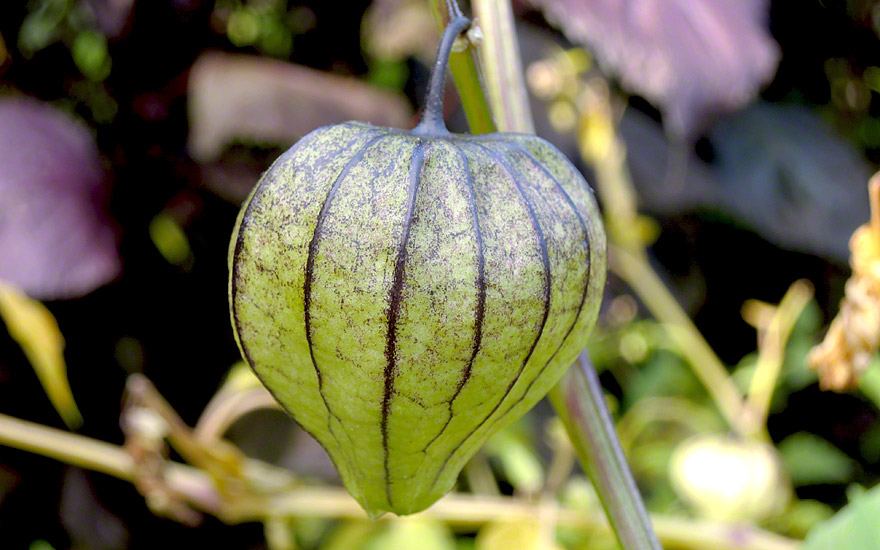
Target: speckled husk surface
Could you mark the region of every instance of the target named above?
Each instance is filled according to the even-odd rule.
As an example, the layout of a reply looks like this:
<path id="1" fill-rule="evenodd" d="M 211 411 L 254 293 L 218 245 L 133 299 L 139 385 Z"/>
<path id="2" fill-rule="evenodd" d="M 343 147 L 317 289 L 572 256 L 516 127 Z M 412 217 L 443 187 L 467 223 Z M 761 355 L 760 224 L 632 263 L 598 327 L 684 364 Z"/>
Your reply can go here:
<path id="1" fill-rule="evenodd" d="M 527 412 L 560 378 L 579 353 L 596 319 L 605 279 L 605 235 L 591 189 L 563 154 L 541 138 L 521 134 L 453 135 L 442 120 L 442 95 L 446 66 L 454 40 L 471 22 L 460 16 L 450 22 L 440 42 L 422 121 L 409 132 L 351 122 L 320 128 L 305 136 L 265 173 L 241 210 L 230 246 L 230 306 L 235 335 L 243 356 L 289 414 L 325 447 L 349 491 L 373 518 L 387 511 L 405 515 L 425 509 L 451 489 L 462 467 L 491 435 Z"/>
<path id="2" fill-rule="evenodd" d="M 230 249 L 230 300 L 236 337 L 244 357 L 281 404 L 327 450 L 349 491 L 373 517 L 385 511 L 407 514 L 425 509 L 452 488 L 462 467 L 488 437 L 527 412 L 556 383 L 581 350 L 596 319 L 605 277 L 605 238 L 593 194 L 581 175 L 560 152 L 539 137 L 514 134 L 427 137 L 358 123 L 344 123 L 315 130 L 277 160 L 242 209 Z"/>

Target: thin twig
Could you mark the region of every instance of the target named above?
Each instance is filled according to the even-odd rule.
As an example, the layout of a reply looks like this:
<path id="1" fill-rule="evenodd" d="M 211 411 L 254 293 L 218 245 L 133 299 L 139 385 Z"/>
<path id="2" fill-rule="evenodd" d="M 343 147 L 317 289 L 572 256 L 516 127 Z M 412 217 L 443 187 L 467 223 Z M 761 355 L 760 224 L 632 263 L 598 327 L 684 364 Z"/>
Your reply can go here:
<path id="1" fill-rule="evenodd" d="M 464 473 L 466 478 L 471 492 L 483 495 L 499 495 L 500 491 L 496 479 L 485 454 L 483 451 L 479 451 L 465 464 Z"/>
<path id="2" fill-rule="evenodd" d="M 609 267 L 626 281 L 648 308 L 657 320 L 666 325 L 672 338 L 698 378 L 703 384 L 732 429 L 745 435 L 750 429 L 746 422 L 743 396 L 732 380 L 726 368 L 650 265 L 645 250 L 644 220 L 638 213 L 637 197 L 626 162 L 626 147 L 617 132 L 608 86 L 600 79 L 585 87 L 586 105 L 578 137 L 582 155 L 595 168 L 597 188 L 604 208 L 609 241 Z"/>
<path id="3" fill-rule="evenodd" d="M 236 420 L 253 411 L 263 409 L 269 409 L 282 410 L 279 404 L 263 386 L 259 386 L 245 389 L 223 390 L 214 395 L 204 410 L 192 432 L 194 438 L 204 445 L 220 439 L 223 435 Z"/>
<path id="4" fill-rule="evenodd" d="M 193 506 L 230 524 L 286 517 L 312 518 L 367 519 L 361 506 L 341 488 L 297 486 L 267 494 L 250 491 L 230 497 L 219 491 L 212 477 L 199 469 L 168 460 L 164 469 L 167 484 Z M 131 482 L 135 475 L 135 464 L 124 448 L 83 436 L 0 414 L 0 444 L 50 457 L 66 463 L 104 473 Z M 601 513 L 562 507 L 552 502 L 530 503 L 521 499 L 462 494 L 449 494 L 419 516 L 445 522 L 453 526 L 477 528 L 487 523 L 503 521 L 515 521 L 550 513 L 558 525 L 610 533 L 610 526 Z M 798 541 L 746 526 L 663 516 L 651 517 L 660 538 L 668 548 L 728 550 L 796 550 Z M 264 463 L 268 470 L 282 470 Z"/>
<path id="5" fill-rule="evenodd" d="M 702 383 L 731 427 L 742 435 L 747 435 L 752 431 L 745 418 L 743 396 L 730 377 L 726 369 L 699 331 L 650 266 L 645 255 L 628 251 L 613 245 L 609 245 L 609 260 L 610 268 L 630 285 L 654 316 L 666 326 L 681 355 L 687 359 L 696 375 Z"/>
<path id="6" fill-rule="evenodd" d="M 786 293 L 774 313 L 760 340 L 757 363 L 750 384 L 746 406 L 749 413 L 749 421 L 752 425 L 751 433 L 757 434 L 764 433 L 771 399 L 784 362 L 786 345 L 797 320 L 813 296 L 813 288 L 806 280 L 799 280 L 794 283 Z"/>
<path id="7" fill-rule="evenodd" d="M 548 498 L 556 494 L 568 480 L 577 458 L 576 453 L 568 437 L 565 433 L 565 426 L 560 423 L 555 425 L 557 419 L 553 419 L 553 423 L 548 423 L 548 427 L 545 432 L 553 453 L 553 457 L 545 477 L 545 482 L 541 492 L 542 496 Z M 554 427 L 561 428 L 558 432 Z"/>
<path id="8" fill-rule="evenodd" d="M 238 478 L 242 476 L 242 467 L 245 457 L 237 448 L 225 441 L 217 439 L 208 443 L 197 440 L 193 432 L 147 378 L 142 375 L 136 374 L 129 377 L 126 384 L 127 399 L 126 408 L 134 406 L 143 406 L 159 415 L 168 426 L 168 440 L 187 462 L 191 463 L 219 478 Z"/>

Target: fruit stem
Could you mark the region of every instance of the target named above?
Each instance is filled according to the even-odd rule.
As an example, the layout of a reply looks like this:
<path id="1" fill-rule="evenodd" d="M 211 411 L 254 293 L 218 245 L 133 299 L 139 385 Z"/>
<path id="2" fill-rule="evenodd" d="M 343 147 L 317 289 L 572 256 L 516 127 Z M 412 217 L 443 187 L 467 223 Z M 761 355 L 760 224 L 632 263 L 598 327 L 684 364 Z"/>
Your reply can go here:
<path id="1" fill-rule="evenodd" d="M 467 17 L 459 16 L 449 22 L 442 36 L 433 67 L 425 106 L 419 122 L 411 132 L 416 135 L 425 135 L 448 134 L 443 115 L 443 94 L 448 63 L 454 42 L 457 38 L 471 23 Z"/>

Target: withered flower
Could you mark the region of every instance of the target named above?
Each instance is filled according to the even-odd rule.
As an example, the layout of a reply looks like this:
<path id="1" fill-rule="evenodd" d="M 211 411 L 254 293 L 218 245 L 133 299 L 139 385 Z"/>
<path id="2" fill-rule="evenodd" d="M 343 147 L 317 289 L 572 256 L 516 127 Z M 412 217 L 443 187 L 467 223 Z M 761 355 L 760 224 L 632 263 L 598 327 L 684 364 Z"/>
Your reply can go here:
<path id="1" fill-rule="evenodd" d="M 840 311 L 833 321 L 823 342 L 812 349 L 808 357 L 808 364 L 818 372 L 821 388 L 839 391 L 854 388 L 861 374 L 867 369 L 874 354 L 880 345 L 880 171 L 870 179 L 869 188 L 871 211 L 871 220 L 857 229 L 850 240 L 852 275 L 845 285 L 845 296 L 841 303 Z"/>

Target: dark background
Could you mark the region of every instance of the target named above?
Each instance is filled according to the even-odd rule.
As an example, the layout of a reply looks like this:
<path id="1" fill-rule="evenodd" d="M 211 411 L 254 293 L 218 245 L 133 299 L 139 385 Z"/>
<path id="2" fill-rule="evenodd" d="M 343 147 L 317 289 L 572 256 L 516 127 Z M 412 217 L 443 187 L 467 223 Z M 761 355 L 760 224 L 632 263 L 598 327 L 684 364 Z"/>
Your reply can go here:
<path id="1" fill-rule="evenodd" d="M 112 168 L 111 212 L 118 224 L 123 272 L 118 279 L 81 298 L 47 302 L 65 337 L 70 383 L 85 420 L 78 433 L 114 443 L 123 442 L 118 420 L 125 377 L 132 372 L 144 372 L 188 423 L 193 424 L 238 354 L 232 337 L 226 301 L 226 260 L 228 239 L 239 207 L 202 185 L 202 167 L 186 154 L 188 69 L 204 49 L 257 53 L 252 47 L 237 48 L 209 22 L 215 5 L 207 0 L 143 0 L 136 2 L 122 34 L 108 44 L 114 67 L 104 84 L 120 108 L 111 122 L 93 124 L 101 152 Z M 172 543 L 175 547 L 262 548 L 264 536 L 260 525 L 225 526 L 210 517 L 196 530 L 152 515 L 131 485 L 99 474 L 76 472 L 53 460 L 0 446 L 0 548 L 18 549 L 43 538 L 59 549 L 77 542 L 97 548 L 116 548 L 129 532 L 128 548 L 149 549 Z M 697 305 L 690 308 L 701 330 L 724 361 L 733 364 L 755 347 L 755 331 L 739 319 L 739 307 L 748 297 L 776 302 L 793 280 L 804 277 L 813 282 L 827 322 L 834 315 L 849 270 L 841 261 L 783 249 L 718 212 L 694 211 L 659 217 L 663 233 L 652 249 L 663 273 L 687 296 L 694 268 L 703 284 Z M 877 36 L 863 24 L 863 12 L 854 1 L 772 1 L 771 30 L 783 53 L 777 76 L 761 95 L 769 102 L 796 102 L 817 111 L 845 135 L 852 136 L 859 117 L 880 117 L 880 103 L 875 101 L 867 112 L 856 115 L 833 107 L 827 60 L 844 59 L 855 73 L 880 62 Z M 770 430 L 776 441 L 807 426 L 861 462 L 865 479 L 880 472 L 858 453 L 858 438 L 876 419 L 876 411 L 857 397 L 823 393 L 814 385 L 793 395 L 785 411 L 771 417 Z M 295 37 L 289 60 L 317 69 L 364 77 L 370 68 L 361 50 L 361 17 L 370 2 L 323 0 L 301 3 L 315 13 L 315 27 Z M 25 60 L 15 49 L 15 38 L 28 10 L 24 1 L 5 0 L 0 8 L 0 31 L 13 58 L 0 75 L 0 86 L 53 102 L 68 95 L 71 82 L 82 78 L 64 43 L 54 43 Z M 24 355 L 6 333 L 0 329 L 0 410 L 7 414 L 63 429 Z M 158 253 L 147 231 L 151 218 L 167 207 L 187 210 L 184 227 L 195 261 L 187 269 L 171 264 Z M 411 58 L 405 90 L 416 108 L 424 84 L 425 69 Z M 838 505 L 844 503 L 843 487 L 810 487 L 799 495 Z M 107 522 L 124 526 L 120 540 L 89 540 Z M 265 167 L 279 150 L 257 148 L 247 153 L 256 167 Z M 870 163 L 880 162 L 880 147 L 850 139 Z M 712 142 L 704 136 L 689 147 L 704 160 L 712 160 Z M 524 24 L 550 29 L 537 12 L 517 6 Z M 633 97 L 631 105 L 658 120 L 660 115 L 644 101 Z M 88 121 L 92 114 L 80 104 L 73 109 Z M 612 280 L 611 290 L 620 290 L 623 284 Z"/>

